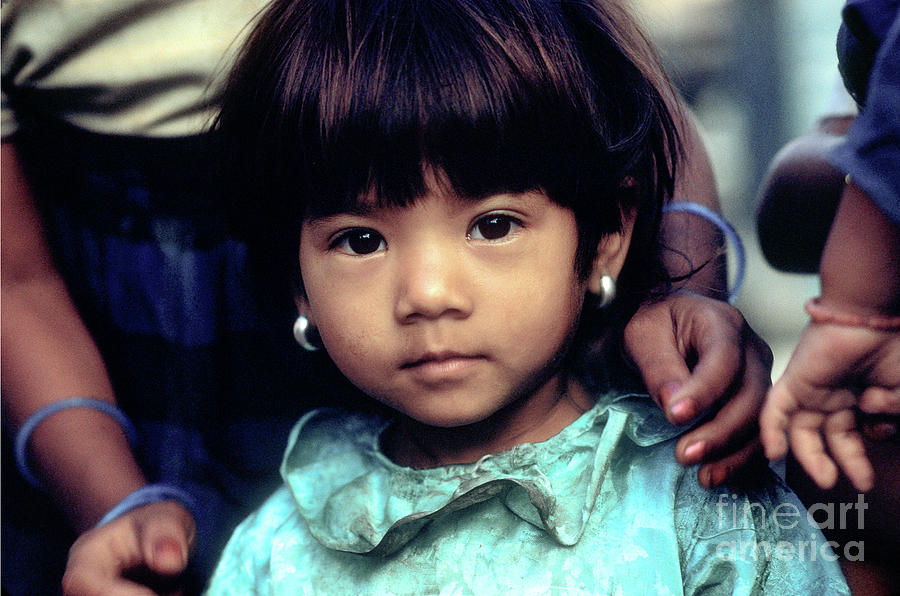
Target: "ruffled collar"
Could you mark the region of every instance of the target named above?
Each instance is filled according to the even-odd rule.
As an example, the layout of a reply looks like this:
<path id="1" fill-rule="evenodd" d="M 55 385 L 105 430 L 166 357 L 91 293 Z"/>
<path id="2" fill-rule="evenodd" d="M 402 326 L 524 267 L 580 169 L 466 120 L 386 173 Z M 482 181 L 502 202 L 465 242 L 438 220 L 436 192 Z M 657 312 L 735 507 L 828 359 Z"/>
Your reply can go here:
<path id="1" fill-rule="evenodd" d="M 386 556 L 406 544 L 431 520 L 496 496 L 516 515 L 543 530 L 561 545 L 572 545 L 578 542 L 603 486 L 614 450 L 623 438 L 638 446 L 647 446 L 670 439 L 679 433 L 646 395 L 616 394 L 600 396 L 596 405 L 555 436 L 541 443 L 525 443 L 500 453 L 488 455 L 477 462 L 418 470 L 396 465 L 380 451 L 380 436 L 390 421 L 329 409 L 314 410 L 303 417 L 293 430 L 282 466 L 282 475 L 311 534 L 327 549 Z"/>

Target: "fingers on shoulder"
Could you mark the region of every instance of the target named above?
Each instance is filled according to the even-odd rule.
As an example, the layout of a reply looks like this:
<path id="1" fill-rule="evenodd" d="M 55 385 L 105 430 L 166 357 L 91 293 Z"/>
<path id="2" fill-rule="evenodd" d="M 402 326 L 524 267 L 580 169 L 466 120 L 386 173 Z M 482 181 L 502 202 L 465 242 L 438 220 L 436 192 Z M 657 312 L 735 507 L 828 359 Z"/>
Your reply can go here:
<path id="1" fill-rule="evenodd" d="M 751 473 L 758 466 L 766 465 L 762 455 L 761 445 L 758 439 L 754 439 L 738 450 L 728 454 L 718 460 L 703 464 L 698 471 L 698 480 L 705 488 L 712 488 L 720 485 L 727 480 L 753 477 Z"/>

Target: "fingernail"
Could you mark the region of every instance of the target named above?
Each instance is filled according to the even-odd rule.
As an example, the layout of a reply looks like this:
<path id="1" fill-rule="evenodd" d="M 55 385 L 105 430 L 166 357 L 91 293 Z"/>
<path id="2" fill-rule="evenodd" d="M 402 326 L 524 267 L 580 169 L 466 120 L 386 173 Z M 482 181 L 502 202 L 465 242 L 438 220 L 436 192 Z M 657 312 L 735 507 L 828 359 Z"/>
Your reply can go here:
<path id="1" fill-rule="evenodd" d="M 693 416 L 693 401 L 689 398 L 685 398 L 676 402 L 669 407 L 669 410 L 676 419 L 681 421 L 685 421 L 689 419 Z"/>
<path id="2" fill-rule="evenodd" d="M 705 451 L 706 445 L 705 441 L 699 441 L 688 446 L 683 453 L 684 457 L 690 464 L 700 460 L 704 451 Z"/>
<path id="3" fill-rule="evenodd" d="M 725 479 L 727 475 L 728 471 L 727 467 L 723 468 L 715 468 L 711 473 L 711 488 L 719 486 Z"/>
<path id="4" fill-rule="evenodd" d="M 670 382 L 661 387 L 659 391 L 661 400 L 664 404 L 669 402 L 672 398 L 675 393 L 681 388 L 681 384 L 677 382 Z"/>
<path id="5" fill-rule="evenodd" d="M 180 565 L 184 564 L 186 554 L 177 542 L 171 539 L 162 539 L 155 543 L 153 551 L 154 562 L 159 565 L 163 565 L 168 566 L 173 565 Z"/>

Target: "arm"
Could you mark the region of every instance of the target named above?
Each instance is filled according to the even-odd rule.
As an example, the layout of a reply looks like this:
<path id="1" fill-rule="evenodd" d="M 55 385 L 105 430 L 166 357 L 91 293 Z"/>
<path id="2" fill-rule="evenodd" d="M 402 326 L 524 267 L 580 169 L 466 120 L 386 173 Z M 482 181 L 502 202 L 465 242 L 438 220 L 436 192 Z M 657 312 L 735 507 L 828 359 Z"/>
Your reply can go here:
<path id="1" fill-rule="evenodd" d="M 851 184 L 847 186 L 842 198 L 838 213 L 823 254 L 820 270 L 823 304 L 847 309 L 865 315 L 894 314 L 900 312 L 900 250 L 900 226 L 886 217 L 860 189 Z"/>
<path id="2" fill-rule="evenodd" d="M 13 144 L 2 143 L 2 292 L 2 379 L 4 424 L 14 432 L 37 410 L 55 401 L 73 396 L 85 396 L 115 404 L 113 391 L 99 352 L 82 322 L 52 261 L 35 208 Z M 109 416 L 91 409 L 77 408 L 58 412 L 42 421 L 31 435 L 29 448 L 31 467 L 80 533 L 89 529 L 114 505 L 145 482 L 122 430 Z M 171 515 L 184 516 L 180 549 L 186 553 L 189 535 L 193 530 L 193 520 L 179 505 L 167 503 L 140 508 L 168 511 L 163 504 L 175 510 Z M 127 529 L 127 524 L 114 522 L 103 528 L 92 531 L 92 535 L 109 535 Z M 117 521 L 124 522 L 129 514 Z"/>
<path id="3" fill-rule="evenodd" d="M 761 418 L 762 436 L 769 459 L 782 458 L 789 446 L 784 432 L 789 431 L 791 447 L 799 462 L 821 488 L 830 488 L 837 482 L 838 467 L 826 453 L 822 433 L 833 458 L 859 490 L 870 490 L 874 483 L 874 471 L 865 453 L 854 410 L 858 408 L 867 413 L 900 414 L 900 330 L 878 329 L 833 323 L 814 319 L 804 332 L 783 375 L 771 390 Z M 844 193 L 823 254 L 820 270 L 822 289 L 821 305 L 827 310 L 861 316 L 897 316 L 900 312 L 900 226 L 888 219 L 859 188 L 849 184 Z"/>
<path id="4" fill-rule="evenodd" d="M 685 424 L 716 404 L 723 403 L 715 416 L 682 437 L 676 449 L 677 458 L 684 466 L 704 461 L 699 473 L 700 482 L 708 487 L 723 482 L 737 469 L 749 464 L 759 449 L 756 419 L 770 381 L 771 353 L 767 345 L 749 327 L 740 312 L 721 300 L 728 293 L 722 234 L 709 222 L 689 214 L 669 213 L 664 216 L 663 237 L 666 245 L 673 248 L 667 255 L 666 266 L 674 277 L 686 275 L 699 266 L 705 265 L 676 286 L 676 292 L 665 300 L 644 304 L 625 328 L 626 347 L 640 370 L 651 394 L 673 424 Z M 676 181 L 675 200 L 690 200 L 720 211 L 710 162 L 693 121 L 685 115 L 680 128 L 685 152 L 682 173 Z M 696 364 L 690 368 L 687 360 L 696 356 Z"/>
<path id="5" fill-rule="evenodd" d="M 100 356 L 70 299 L 64 284 L 52 264 L 37 215 L 12 144 L 4 143 L 2 147 L 3 172 L 2 181 L 2 308 L 4 313 L 2 375 L 4 421 L 15 430 L 35 411 L 58 399 L 71 396 L 87 396 L 115 404 L 113 392 Z M 114 420 L 101 413 L 86 409 L 72 409 L 50 416 L 36 428 L 30 442 L 31 460 L 36 472 L 66 512 L 77 530 L 82 531 L 96 523 L 104 513 L 130 492 L 145 484 L 142 475 L 131 455 L 125 435 Z"/>
<path id="6" fill-rule="evenodd" d="M 670 275 L 674 278 L 687 277 L 676 285 L 676 289 L 681 289 L 722 300 L 727 296 L 727 266 L 724 239 L 719 230 L 709 222 L 692 214 L 673 212 L 664 215 L 661 227 L 663 245 L 671 250 L 664 251 L 664 263 Z M 676 179 L 673 201 L 693 201 L 721 214 L 721 207 L 710 160 L 691 114 L 684 108 L 679 129 L 685 157 L 678 165 L 680 169 Z"/>

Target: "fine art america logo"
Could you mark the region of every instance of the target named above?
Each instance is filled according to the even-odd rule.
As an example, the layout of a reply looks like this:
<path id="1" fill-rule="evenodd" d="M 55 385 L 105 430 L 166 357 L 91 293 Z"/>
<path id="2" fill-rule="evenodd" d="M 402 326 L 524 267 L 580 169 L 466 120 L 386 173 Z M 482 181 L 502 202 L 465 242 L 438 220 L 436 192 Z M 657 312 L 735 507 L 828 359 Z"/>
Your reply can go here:
<path id="1" fill-rule="evenodd" d="M 864 540 L 845 541 L 842 545 L 832 540 L 826 541 L 817 532 L 804 536 L 796 531 L 805 516 L 810 526 L 824 530 L 863 530 L 865 511 L 868 507 L 863 494 L 859 494 L 856 502 L 830 503 L 816 503 L 806 509 L 796 503 L 784 502 L 769 510 L 759 503 L 749 502 L 734 494 L 720 494 L 717 503 L 719 529 L 736 531 L 723 535 L 716 548 L 717 555 L 725 559 L 755 559 L 759 558 L 797 561 L 836 560 L 841 557 L 849 561 L 865 561 Z M 767 526 L 790 535 L 790 539 L 768 541 L 759 539 L 756 532 L 740 532 L 741 529 L 761 528 Z M 733 539 L 724 537 L 735 534 L 739 537 Z"/>

